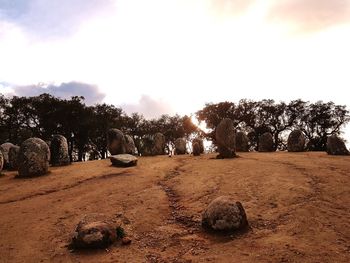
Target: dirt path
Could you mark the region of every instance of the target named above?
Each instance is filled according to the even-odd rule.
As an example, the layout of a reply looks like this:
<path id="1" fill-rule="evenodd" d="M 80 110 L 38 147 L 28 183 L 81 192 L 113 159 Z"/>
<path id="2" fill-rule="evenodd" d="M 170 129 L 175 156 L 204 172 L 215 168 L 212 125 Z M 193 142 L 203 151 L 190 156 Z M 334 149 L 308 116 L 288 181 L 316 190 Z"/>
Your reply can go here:
<path id="1" fill-rule="evenodd" d="M 230 160 L 215 160 L 211 154 L 199 157 L 185 156 L 175 156 L 171 158 L 165 156 L 140 158 L 138 167 L 126 169 L 111 167 L 108 160 L 77 163 L 67 167 L 52 168 L 48 176 L 30 179 L 14 179 L 15 172 L 5 172 L 0 178 L 0 262 L 350 262 L 350 157 L 330 157 L 324 153 L 244 153 L 238 158 Z M 114 245 L 107 250 L 71 252 L 65 247 L 76 224 L 84 214 L 95 212 L 104 213 L 122 222 L 134 242 L 129 246 Z M 204 232 L 200 225 L 201 213 L 211 200 L 221 195 L 231 195 L 243 203 L 252 230 L 240 235 L 218 236 Z"/>

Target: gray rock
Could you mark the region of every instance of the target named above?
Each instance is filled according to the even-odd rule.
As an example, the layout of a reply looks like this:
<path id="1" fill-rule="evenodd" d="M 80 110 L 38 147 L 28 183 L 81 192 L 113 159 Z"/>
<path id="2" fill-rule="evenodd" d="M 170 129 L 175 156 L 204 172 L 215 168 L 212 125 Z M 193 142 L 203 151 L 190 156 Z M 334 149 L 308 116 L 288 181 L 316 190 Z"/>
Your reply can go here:
<path id="1" fill-rule="evenodd" d="M 326 150 L 329 155 L 349 155 L 349 152 L 343 140 L 337 136 L 336 135 L 332 135 L 327 138 L 327 150 Z"/>
<path id="2" fill-rule="evenodd" d="M 42 140 L 38 138 L 31 138 L 26 140 L 21 144 L 19 153 L 18 158 L 18 177 L 30 177 L 44 175 L 48 173 L 49 162 L 50 158 L 50 150 L 47 144 Z"/>
<path id="3" fill-rule="evenodd" d="M 9 156 L 8 156 L 10 148 L 15 145 L 11 144 L 13 143 L 6 142 L 8 143 L 3 143 L 0 147 L 1 152 L 2 150 L 4 161 L 4 168 L 9 168 Z"/>
<path id="4" fill-rule="evenodd" d="M 221 196 L 212 201 L 202 215 L 202 225 L 207 228 L 214 230 L 221 231 L 228 231 L 237 230 L 245 228 L 248 224 L 246 214 L 244 209 L 241 203 L 235 201 L 230 197 L 225 196 Z"/>
<path id="5" fill-rule="evenodd" d="M 0 151 L 0 173 L 2 171 L 4 163 L 3 153 Z"/>
<path id="6" fill-rule="evenodd" d="M 51 141 L 50 147 L 51 157 L 51 162 L 52 166 L 63 166 L 68 165 L 70 164 L 70 160 L 68 150 L 68 145 L 67 140 L 64 136 L 60 135 L 54 135 Z"/>
<path id="7" fill-rule="evenodd" d="M 258 151 L 261 152 L 270 152 L 274 151 L 274 145 L 273 138 L 271 134 L 272 133 L 267 132 L 263 134 L 259 137 L 259 144 Z"/>
<path id="8" fill-rule="evenodd" d="M 134 156 L 129 154 L 121 154 L 117 155 L 113 155 L 109 157 L 112 163 L 112 165 L 119 167 L 125 167 L 136 166 L 137 164 L 138 159 Z"/>
<path id="9" fill-rule="evenodd" d="M 237 132 L 236 135 L 235 139 L 236 145 L 236 151 L 239 152 L 248 152 L 249 150 L 249 139 L 247 135 L 243 132 Z"/>
<path id="10" fill-rule="evenodd" d="M 193 142 L 192 145 L 193 155 L 196 156 L 200 156 L 201 152 L 201 149 L 199 144 L 197 143 L 199 142 Z"/>
<path id="11" fill-rule="evenodd" d="M 175 154 L 179 155 L 186 154 L 186 143 L 185 139 L 181 138 L 179 138 L 175 140 Z"/>
<path id="12" fill-rule="evenodd" d="M 196 138 L 192 140 L 192 147 L 193 149 L 193 145 L 194 143 L 198 143 L 198 144 L 200 148 L 200 154 L 203 154 L 204 152 L 204 145 L 203 140 L 199 138 Z"/>
<path id="13" fill-rule="evenodd" d="M 107 134 L 107 145 L 108 149 L 112 156 L 113 155 L 122 154 L 126 153 L 126 148 L 125 150 L 126 143 L 124 135 L 119 129 L 110 129 Z"/>
<path id="14" fill-rule="evenodd" d="M 125 153 L 135 155 L 136 153 L 136 149 L 135 144 L 133 138 L 129 135 L 124 135 L 125 143 Z"/>
<path id="15" fill-rule="evenodd" d="M 159 132 L 155 134 L 153 138 L 153 142 L 152 155 L 163 155 L 165 152 L 165 137 L 161 132 L 160 134 Z"/>
<path id="16" fill-rule="evenodd" d="M 15 145 L 10 148 L 8 156 L 9 156 L 9 168 L 13 170 L 17 170 L 18 168 L 18 159 L 20 147 Z"/>
<path id="17" fill-rule="evenodd" d="M 102 214 L 90 214 L 85 216 L 78 224 L 76 228 L 71 241 L 70 248 L 78 249 L 82 249 L 93 248 L 91 249 L 100 248 L 105 248 L 111 245 L 117 239 L 116 228 L 114 224 Z"/>
<path id="18" fill-rule="evenodd" d="M 305 137 L 302 131 L 298 130 L 294 130 L 289 134 L 287 144 L 287 148 L 289 152 L 300 152 L 304 151 L 305 147 Z"/>
<path id="19" fill-rule="evenodd" d="M 235 151 L 235 132 L 232 120 L 228 118 L 224 118 L 219 124 L 216 129 L 216 141 L 218 148 L 219 156 L 218 154 L 217 158 L 232 158 L 236 156 Z"/>

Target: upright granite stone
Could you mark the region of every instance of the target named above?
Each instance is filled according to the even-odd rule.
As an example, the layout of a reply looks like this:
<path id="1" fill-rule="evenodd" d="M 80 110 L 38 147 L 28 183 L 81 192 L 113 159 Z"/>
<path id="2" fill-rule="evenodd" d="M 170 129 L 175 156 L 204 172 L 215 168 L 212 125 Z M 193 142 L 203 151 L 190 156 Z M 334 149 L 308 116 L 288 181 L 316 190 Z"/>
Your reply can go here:
<path id="1" fill-rule="evenodd" d="M 175 154 L 179 155 L 186 154 L 186 143 L 185 139 L 181 138 L 179 138 L 175 140 Z"/>
<path id="2" fill-rule="evenodd" d="M 332 135 L 327 138 L 327 146 L 326 144 L 327 149 L 327 153 L 330 155 L 349 155 L 349 152 L 343 140 L 337 136 L 336 135 Z"/>
<path id="3" fill-rule="evenodd" d="M 199 144 L 197 143 L 199 142 L 192 142 L 192 148 L 194 157 L 195 156 L 200 156 L 201 152 L 201 149 Z"/>
<path id="4" fill-rule="evenodd" d="M 249 139 L 247 135 L 243 132 L 237 132 L 236 135 L 236 151 L 239 152 L 248 152 L 249 150 Z"/>
<path id="5" fill-rule="evenodd" d="M 125 150 L 126 154 L 128 154 L 135 155 L 136 153 L 136 149 L 135 144 L 133 138 L 129 135 L 124 135 L 125 143 Z"/>
<path id="6" fill-rule="evenodd" d="M 230 231 L 242 229 L 248 226 L 248 223 L 245 211 L 241 203 L 234 200 L 230 197 L 226 196 L 221 196 L 212 201 L 205 210 L 202 215 L 202 223 L 203 227 L 217 231 Z"/>
<path id="7" fill-rule="evenodd" d="M 305 137 L 302 131 L 298 130 L 294 130 L 289 134 L 287 144 L 287 148 L 289 152 L 301 152 L 305 150 Z"/>
<path id="8" fill-rule="evenodd" d="M 47 144 L 42 140 L 38 138 L 30 138 L 21 143 L 18 159 L 18 177 L 30 177 L 44 175 L 48 173 L 49 162 L 50 158 L 50 150 Z"/>
<path id="9" fill-rule="evenodd" d="M 274 144 L 272 134 L 268 132 L 267 132 L 263 134 L 259 137 L 259 144 L 258 151 L 261 152 L 273 152 L 274 150 Z"/>
<path id="10" fill-rule="evenodd" d="M 8 156 L 10 148 L 15 145 L 11 144 L 13 143 L 6 142 L 8 143 L 3 143 L 0 147 L 1 152 L 2 150 L 4 161 L 4 166 L 2 167 L 6 168 L 9 168 L 9 156 Z"/>
<path id="11" fill-rule="evenodd" d="M 108 149 L 112 156 L 113 155 L 122 154 L 126 153 L 126 144 L 125 137 L 123 133 L 123 132 L 118 129 L 110 129 L 107 134 L 107 145 Z"/>
<path id="12" fill-rule="evenodd" d="M 9 169 L 16 170 L 18 169 L 18 159 L 20 147 L 15 145 L 10 148 L 8 156 L 9 156 Z"/>
<path id="13" fill-rule="evenodd" d="M 60 135 L 54 135 L 51 141 L 50 147 L 51 157 L 51 162 L 52 166 L 63 166 L 68 165 L 70 164 L 70 160 L 69 156 L 67 139 L 64 136 Z"/>
<path id="14" fill-rule="evenodd" d="M 0 150 L 0 174 L 1 172 L 2 171 L 4 162 L 3 154 Z"/>
<path id="15" fill-rule="evenodd" d="M 232 158 L 236 156 L 235 151 L 235 132 L 232 120 L 228 118 L 224 118 L 219 124 L 216 129 L 216 141 L 218 148 L 219 156 L 218 154 L 217 158 Z"/>
<path id="16" fill-rule="evenodd" d="M 192 145 L 192 149 L 195 142 L 196 143 L 198 144 L 200 148 L 199 147 L 200 153 L 201 154 L 205 153 L 204 152 L 204 145 L 203 140 L 199 138 L 195 138 L 194 140 L 193 138 Z"/>
<path id="17" fill-rule="evenodd" d="M 160 134 L 159 132 L 155 134 L 153 138 L 153 142 L 152 155 L 163 155 L 165 152 L 165 137 L 161 132 Z"/>

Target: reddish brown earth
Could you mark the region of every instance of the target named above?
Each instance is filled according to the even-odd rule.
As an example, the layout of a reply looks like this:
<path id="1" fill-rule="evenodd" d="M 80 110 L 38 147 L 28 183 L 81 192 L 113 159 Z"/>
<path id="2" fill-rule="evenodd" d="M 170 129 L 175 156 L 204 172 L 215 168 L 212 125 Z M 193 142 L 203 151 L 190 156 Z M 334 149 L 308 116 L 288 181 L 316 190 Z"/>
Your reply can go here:
<path id="1" fill-rule="evenodd" d="M 138 166 L 131 168 L 111 168 L 109 160 L 76 163 L 70 166 L 51 168 L 51 173 L 47 176 L 29 179 L 14 179 L 16 172 L 4 172 L 0 179 L 0 262 L 186 262 L 350 262 L 350 157 L 329 156 L 324 153 L 241 153 L 239 158 L 227 160 L 213 160 L 214 155 L 169 157 L 165 156 L 140 158 Z M 131 245 L 123 246 L 118 242 L 106 250 L 88 251 L 69 251 L 67 245 L 76 225 L 85 213 L 103 213 L 122 222 L 132 241 Z M 241 202 L 246 210 L 251 229 L 245 233 L 223 236 L 205 232 L 200 225 L 201 214 L 209 202 L 220 195 L 231 195 Z"/>

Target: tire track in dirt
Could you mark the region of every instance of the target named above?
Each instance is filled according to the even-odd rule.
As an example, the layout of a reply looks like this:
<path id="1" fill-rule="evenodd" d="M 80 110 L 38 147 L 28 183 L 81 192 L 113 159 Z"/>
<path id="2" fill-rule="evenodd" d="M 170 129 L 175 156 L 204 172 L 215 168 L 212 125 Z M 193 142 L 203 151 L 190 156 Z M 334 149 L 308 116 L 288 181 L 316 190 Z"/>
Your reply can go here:
<path id="1" fill-rule="evenodd" d="M 2 201 L 0 201 L 0 205 L 23 201 L 37 197 L 41 196 L 45 196 L 50 194 L 55 193 L 62 191 L 63 191 L 77 187 L 84 183 L 97 180 L 102 180 L 107 179 L 118 176 L 125 175 L 130 175 L 130 173 L 128 172 L 122 171 L 124 172 L 105 174 L 106 175 L 91 177 L 86 179 L 80 180 L 70 185 L 67 185 L 63 187 L 59 188 L 55 188 L 47 190 L 45 190 L 25 196 L 19 198 Z"/>

